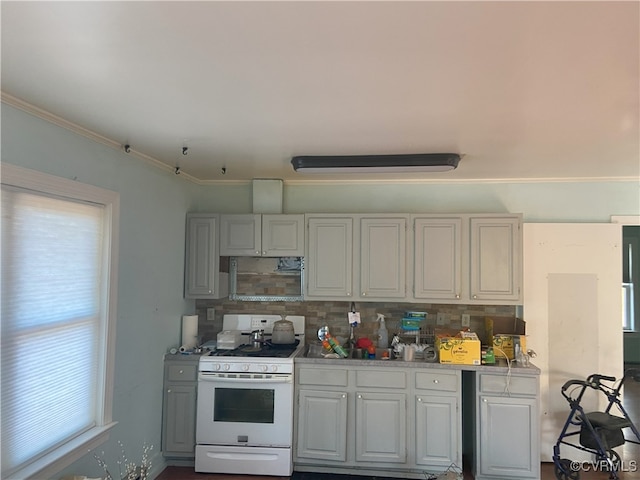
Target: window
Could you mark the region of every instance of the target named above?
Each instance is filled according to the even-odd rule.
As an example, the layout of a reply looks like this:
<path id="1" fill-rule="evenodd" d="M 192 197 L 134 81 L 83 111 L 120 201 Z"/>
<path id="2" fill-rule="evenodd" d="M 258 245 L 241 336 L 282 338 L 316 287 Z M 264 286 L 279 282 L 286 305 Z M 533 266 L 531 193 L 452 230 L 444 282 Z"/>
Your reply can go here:
<path id="1" fill-rule="evenodd" d="M 2 347 L 0 359 L 2 411 L 1 431 L 2 459 L 2 478 L 45 478 L 66 466 L 106 439 L 112 425 L 111 412 L 113 349 L 112 325 L 115 314 L 115 262 L 118 203 L 117 194 L 90 186 L 10 166 L 2 165 L 2 285 Z"/>

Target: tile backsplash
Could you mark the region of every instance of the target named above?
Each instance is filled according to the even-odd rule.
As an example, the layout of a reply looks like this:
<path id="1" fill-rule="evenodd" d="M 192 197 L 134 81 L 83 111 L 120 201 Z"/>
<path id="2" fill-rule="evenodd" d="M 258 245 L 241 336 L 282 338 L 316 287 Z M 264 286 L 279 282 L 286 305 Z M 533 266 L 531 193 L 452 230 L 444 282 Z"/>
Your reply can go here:
<path id="1" fill-rule="evenodd" d="M 327 301 L 280 302 L 231 301 L 223 299 L 221 300 L 196 300 L 196 312 L 199 317 L 199 333 L 203 341 L 215 340 L 217 334 L 222 328 L 222 318 L 224 314 L 260 314 L 303 315 L 306 319 L 305 338 L 307 343 L 317 341 L 317 331 L 321 326 L 328 325 L 333 335 L 348 338 L 349 334 L 348 314 L 351 302 Z M 484 344 L 487 340 L 483 338 L 485 317 L 500 318 L 516 318 L 516 306 L 396 303 L 388 302 L 366 303 L 356 303 L 356 310 L 360 312 L 361 323 L 355 332 L 355 338 L 366 337 L 375 340 L 378 326 L 376 321 L 378 313 L 384 314 L 390 337 L 400 329 L 402 319 L 406 311 L 426 311 L 428 315 L 425 327 L 436 328 L 436 313 L 441 313 L 445 315 L 444 324 L 437 327 L 457 329 L 461 328 L 461 314 L 470 314 L 470 329 L 477 332 Z M 207 320 L 207 308 L 215 308 L 215 320 Z"/>

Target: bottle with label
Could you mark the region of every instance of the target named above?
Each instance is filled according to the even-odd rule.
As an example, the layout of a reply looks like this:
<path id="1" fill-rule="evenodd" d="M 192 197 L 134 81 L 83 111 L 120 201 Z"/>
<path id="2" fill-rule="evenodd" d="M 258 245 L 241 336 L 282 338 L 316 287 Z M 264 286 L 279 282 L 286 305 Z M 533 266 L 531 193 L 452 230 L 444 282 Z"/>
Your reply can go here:
<path id="1" fill-rule="evenodd" d="M 384 315 L 378 313 L 378 320 L 379 324 L 378 331 L 378 340 L 377 344 L 378 348 L 382 348 L 385 349 L 389 347 L 388 331 L 386 327 Z"/>
<path id="2" fill-rule="evenodd" d="M 333 349 L 335 353 L 344 358 L 348 356 L 346 352 L 340 344 L 329 334 L 326 334 L 326 339 L 330 345 Z"/>

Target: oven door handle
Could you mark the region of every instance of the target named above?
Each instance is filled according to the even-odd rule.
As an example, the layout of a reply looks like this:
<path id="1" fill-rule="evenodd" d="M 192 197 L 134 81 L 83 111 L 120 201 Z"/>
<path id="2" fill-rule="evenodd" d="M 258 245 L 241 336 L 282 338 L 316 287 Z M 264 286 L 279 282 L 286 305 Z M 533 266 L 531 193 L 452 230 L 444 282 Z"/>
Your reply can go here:
<path id="1" fill-rule="evenodd" d="M 249 378 L 227 377 L 216 374 L 209 374 L 201 372 L 198 377 L 200 381 L 211 383 L 213 382 L 230 383 L 260 384 L 289 384 L 293 383 L 293 375 L 285 375 L 276 377 L 264 378 L 256 377 Z"/>

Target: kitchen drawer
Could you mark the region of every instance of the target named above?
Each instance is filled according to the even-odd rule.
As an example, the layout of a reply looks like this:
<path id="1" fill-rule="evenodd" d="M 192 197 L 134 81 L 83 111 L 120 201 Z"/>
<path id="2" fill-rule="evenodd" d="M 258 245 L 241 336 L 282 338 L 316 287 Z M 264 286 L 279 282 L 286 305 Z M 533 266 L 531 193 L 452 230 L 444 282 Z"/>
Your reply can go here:
<path id="1" fill-rule="evenodd" d="M 514 376 L 486 374 L 480 374 L 480 392 L 485 393 L 493 393 L 502 394 L 508 392 L 511 394 L 528 395 L 537 395 L 538 389 L 538 376 Z"/>
<path id="2" fill-rule="evenodd" d="M 348 373 L 346 369 L 340 368 L 333 369 L 325 368 L 299 368 L 297 383 L 300 385 L 310 385 L 331 386 L 346 387 L 348 383 Z"/>
<path id="3" fill-rule="evenodd" d="M 461 381 L 458 375 L 454 374 L 438 372 L 416 372 L 415 382 L 415 388 L 418 389 L 442 391 L 455 392 L 459 391 Z"/>
<path id="4" fill-rule="evenodd" d="M 166 380 L 171 382 L 176 381 L 197 381 L 197 364 L 167 364 L 165 372 Z"/>
<path id="5" fill-rule="evenodd" d="M 358 370 L 356 373 L 356 387 L 390 388 L 397 389 L 407 387 L 406 373 L 402 371 L 384 370 Z"/>

